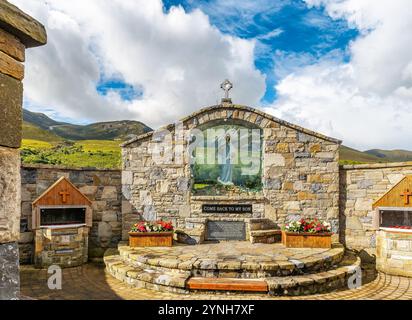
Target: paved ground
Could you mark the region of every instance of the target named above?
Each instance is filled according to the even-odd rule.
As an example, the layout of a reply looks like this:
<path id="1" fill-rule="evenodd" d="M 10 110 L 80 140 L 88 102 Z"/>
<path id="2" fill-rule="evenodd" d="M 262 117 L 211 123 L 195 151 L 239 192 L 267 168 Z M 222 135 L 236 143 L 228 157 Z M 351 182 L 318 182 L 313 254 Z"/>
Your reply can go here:
<path id="1" fill-rule="evenodd" d="M 62 290 L 48 290 L 47 283 L 48 275 L 46 270 L 39 270 L 35 269 L 31 266 L 21 266 L 21 279 L 22 295 L 37 299 L 74 299 L 83 300 L 106 299 L 180 299 L 186 299 L 190 300 L 199 299 L 311 299 L 330 300 L 337 299 L 377 299 L 412 300 L 412 278 L 408 278 L 378 274 L 377 278 L 358 289 L 342 291 L 333 293 L 301 297 L 270 297 L 266 295 L 250 295 L 200 294 L 181 295 L 168 293 L 164 293 L 142 289 L 131 288 L 119 281 L 106 274 L 102 265 L 92 264 L 88 264 L 80 267 L 63 270 L 63 275 Z"/>

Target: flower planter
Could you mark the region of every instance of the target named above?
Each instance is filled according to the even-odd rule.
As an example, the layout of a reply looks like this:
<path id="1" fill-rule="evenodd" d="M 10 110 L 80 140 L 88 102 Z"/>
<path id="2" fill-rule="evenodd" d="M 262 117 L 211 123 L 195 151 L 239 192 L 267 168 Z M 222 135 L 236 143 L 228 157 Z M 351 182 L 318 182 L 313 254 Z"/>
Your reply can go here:
<path id="1" fill-rule="evenodd" d="M 317 234 L 311 233 L 298 233 L 282 231 L 282 244 L 287 247 L 294 248 L 331 248 L 331 239 L 332 233 L 321 233 Z"/>
<path id="2" fill-rule="evenodd" d="M 173 242 L 173 232 L 129 232 L 129 246 L 132 247 L 171 247 Z"/>

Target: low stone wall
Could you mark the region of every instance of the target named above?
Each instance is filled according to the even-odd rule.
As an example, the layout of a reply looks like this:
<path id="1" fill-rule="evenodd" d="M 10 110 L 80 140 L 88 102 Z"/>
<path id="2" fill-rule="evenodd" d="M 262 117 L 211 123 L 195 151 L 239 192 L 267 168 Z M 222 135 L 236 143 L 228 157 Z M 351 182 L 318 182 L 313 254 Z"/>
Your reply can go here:
<path id="1" fill-rule="evenodd" d="M 44 268 L 56 264 L 62 267 L 71 267 L 78 266 L 88 261 L 88 239 L 89 227 L 71 227 L 69 228 L 51 228 L 37 229 L 35 237 L 35 253 L 34 262 L 37 267 Z"/>
<path id="2" fill-rule="evenodd" d="M 121 238 L 122 227 L 121 206 L 121 172 L 118 170 L 86 168 L 71 168 L 56 166 L 34 165 L 25 165 L 21 167 L 22 187 L 22 200 L 21 229 L 19 245 L 20 251 L 20 259 L 21 263 L 29 263 L 33 262 L 33 235 L 31 225 L 32 221 L 32 202 L 56 181 L 63 176 L 67 178 L 83 193 L 92 201 L 93 217 L 93 223 L 89 235 L 89 259 L 102 257 L 105 250 L 110 247 L 116 247 Z M 27 225 L 27 232 L 24 230 Z"/>
<path id="3" fill-rule="evenodd" d="M 376 251 L 376 234 L 377 230 L 373 223 L 373 216 L 375 211 L 372 208 L 373 202 L 383 195 L 402 179 L 407 175 L 412 175 L 412 162 L 402 163 L 373 164 L 351 165 L 340 166 L 340 220 L 341 230 L 340 237 L 343 244 L 352 249 L 358 250 L 364 252 L 364 257 L 368 256 L 374 258 Z"/>
<path id="4" fill-rule="evenodd" d="M 377 256 L 376 265 L 378 270 L 389 274 L 403 276 L 412 277 L 412 232 L 381 231 L 377 231 Z"/>

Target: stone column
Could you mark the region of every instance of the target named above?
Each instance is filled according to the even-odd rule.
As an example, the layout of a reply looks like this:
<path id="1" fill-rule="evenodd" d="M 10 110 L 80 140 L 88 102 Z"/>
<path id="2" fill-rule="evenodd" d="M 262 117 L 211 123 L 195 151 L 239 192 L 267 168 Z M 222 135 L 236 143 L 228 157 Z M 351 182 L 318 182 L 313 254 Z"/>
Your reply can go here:
<path id="1" fill-rule="evenodd" d="M 24 74 L 25 49 L 46 44 L 46 33 L 44 27 L 38 22 L 7 1 L 0 0 L 0 300 L 9 299 L 17 299 L 20 295 L 18 242 L 20 233 L 21 195 L 20 158 L 19 148 L 21 144 L 22 118 L 22 102 L 23 90 L 22 81 Z"/>

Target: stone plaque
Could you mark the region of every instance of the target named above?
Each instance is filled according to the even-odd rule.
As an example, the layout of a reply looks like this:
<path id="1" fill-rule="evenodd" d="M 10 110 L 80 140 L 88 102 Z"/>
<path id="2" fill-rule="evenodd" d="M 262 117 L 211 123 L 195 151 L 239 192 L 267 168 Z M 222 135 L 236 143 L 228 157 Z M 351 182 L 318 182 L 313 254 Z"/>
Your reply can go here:
<path id="1" fill-rule="evenodd" d="M 252 213 L 252 205 L 250 204 L 234 204 L 230 205 L 222 204 L 204 204 L 203 206 L 202 204 L 202 209 L 203 213 Z"/>
<path id="2" fill-rule="evenodd" d="M 246 240 L 246 234 L 245 223 L 241 221 L 208 221 L 207 225 L 207 229 L 206 240 Z"/>

